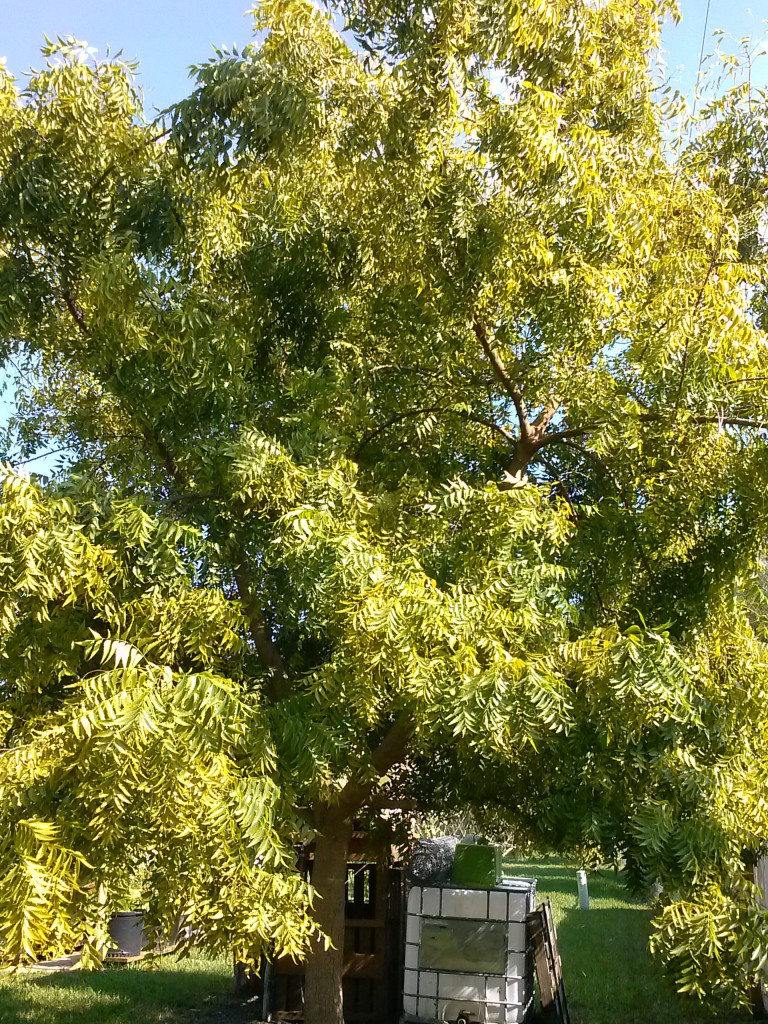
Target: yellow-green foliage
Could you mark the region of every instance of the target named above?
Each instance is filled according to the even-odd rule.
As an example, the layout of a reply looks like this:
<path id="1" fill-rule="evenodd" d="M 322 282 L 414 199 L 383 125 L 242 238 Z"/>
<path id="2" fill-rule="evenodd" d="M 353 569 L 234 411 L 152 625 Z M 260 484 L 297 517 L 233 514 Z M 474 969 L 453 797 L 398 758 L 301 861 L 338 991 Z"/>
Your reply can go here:
<path id="1" fill-rule="evenodd" d="M 255 10 L 255 41 L 197 66 L 190 96 L 153 124 L 143 117 L 131 67 L 116 59 L 92 62 L 73 43 L 52 43 L 25 90 L 0 77 L 0 354 L 19 367 L 17 412 L 7 442 L 24 458 L 57 444 L 78 480 L 62 469 L 47 492 L 9 474 L 4 489 L 0 614 L 3 623 L 6 847 L 0 905 L 15 956 L 86 933 L 99 949 L 106 909 L 146 868 L 158 920 L 186 909 L 213 941 L 269 935 L 296 951 L 307 935 L 302 886 L 287 873 L 285 843 L 400 802 L 492 804 L 550 842 L 624 850 L 638 882 L 660 878 L 691 907 L 698 901 L 759 923 L 751 891 L 738 885 L 748 851 L 765 839 L 766 662 L 758 576 L 768 519 L 765 197 L 765 97 L 736 91 L 669 142 L 675 109 L 650 71 L 667 0 L 413 0 L 343 0 L 328 14 L 307 0 L 269 0 Z M 760 962 L 749 929 L 731 957 L 710 956 L 709 990 L 723 980 L 741 995 Z M 690 979 L 695 932 L 671 909 L 661 923 L 666 953 Z M 330 13 L 346 17 L 352 45 Z"/>
<path id="2" fill-rule="evenodd" d="M 311 929 L 306 917 L 306 893 L 291 869 L 293 859 L 275 830 L 282 799 L 274 775 L 274 754 L 257 694 L 246 692 L 228 677 L 242 648 L 239 608 L 216 590 L 193 588 L 178 549 L 198 542 L 193 531 L 159 522 L 136 504 L 116 499 L 104 506 L 45 496 L 35 484 L 5 468 L 0 499 L 2 704 L 3 749 L 0 753 L 0 917 L 5 957 L 13 961 L 58 954 L 85 940 L 86 957 L 103 955 L 109 914 L 124 904 L 138 874 L 145 879 L 144 900 L 153 925 L 171 931 L 180 915 L 201 931 L 209 945 L 251 952 L 264 940 L 296 954 Z"/>

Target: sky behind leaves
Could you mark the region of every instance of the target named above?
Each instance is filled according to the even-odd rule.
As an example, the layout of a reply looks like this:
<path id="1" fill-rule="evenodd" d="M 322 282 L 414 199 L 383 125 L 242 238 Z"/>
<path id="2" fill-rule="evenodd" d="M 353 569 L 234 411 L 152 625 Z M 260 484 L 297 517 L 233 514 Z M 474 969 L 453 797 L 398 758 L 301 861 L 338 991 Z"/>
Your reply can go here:
<path id="1" fill-rule="evenodd" d="M 39 50 L 45 36 L 72 35 L 96 48 L 99 56 L 122 49 L 125 57 L 141 61 L 140 77 L 148 109 L 160 109 L 183 97 L 188 90 L 187 75 L 189 65 L 209 57 L 212 46 L 247 42 L 251 32 L 247 0 L 132 0 L 126 3 L 106 3 L 100 0 L 0 0 L 0 55 L 5 56 L 10 69 L 17 75 L 40 63 Z M 765 37 L 768 8 L 763 0 L 747 3 L 742 0 L 710 0 L 708 19 L 705 0 L 682 0 L 683 23 L 668 26 L 665 35 L 667 70 L 674 84 L 688 93 L 695 81 L 705 24 L 709 35 L 718 28 L 727 32 L 726 48 L 737 50 L 740 37 Z M 768 59 L 759 73 L 760 83 L 768 85 Z M 711 38 L 705 47 L 705 53 L 712 52 Z"/>
<path id="2" fill-rule="evenodd" d="M 147 112 L 158 111 L 185 96 L 189 89 L 188 67 L 209 57 L 213 46 L 244 44 L 252 34 L 247 0 L 130 0 L 121 4 L 97 0 L 0 0 L 0 54 L 13 74 L 20 78 L 29 68 L 41 66 L 40 48 L 45 37 L 72 36 L 94 47 L 98 58 L 122 50 L 124 57 L 140 61 L 139 80 L 144 93 Z M 683 19 L 679 25 L 668 24 L 664 34 L 667 75 L 673 86 L 690 95 L 697 79 L 700 56 L 712 53 L 715 45 L 712 35 L 717 29 L 725 32 L 721 45 L 729 52 L 738 52 L 743 37 L 766 40 L 768 31 L 768 7 L 765 0 L 756 0 L 751 4 L 735 0 L 681 0 Z M 753 82 L 760 87 L 768 87 L 768 57 L 757 60 Z M 0 397 L 0 423 L 7 421 L 12 405 L 8 389 Z M 45 472 L 47 460 L 36 461 L 30 468 Z"/>

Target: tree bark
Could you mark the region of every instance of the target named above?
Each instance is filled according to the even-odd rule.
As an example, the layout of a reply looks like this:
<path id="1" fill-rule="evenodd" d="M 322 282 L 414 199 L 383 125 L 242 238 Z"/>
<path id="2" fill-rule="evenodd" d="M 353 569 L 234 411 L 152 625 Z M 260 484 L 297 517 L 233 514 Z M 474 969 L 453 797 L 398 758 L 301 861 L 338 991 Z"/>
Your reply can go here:
<path id="1" fill-rule="evenodd" d="M 324 828 L 316 837 L 312 884 L 315 895 L 314 918 L 321 930 L 332 941 L 332 947 L 326 950 L 323 941 L 316 942 L 306 962 L 304 1001 L 304 1024 L 343 1024 L 342 980 L 344 953 L 347 857 L 352 828 L 351 821 L 336 821 L 331 813 Z"/>
<path id="2" fill-rule="evenodd" d="M 315 944 L 306 961 L 304 1003 L 304 1024 L 343 1024 L 342 982 L 344 953 L 347 855 L 355 816 L 371 796 L 376 780 L 404 758 L 413 729 L 412 717 L 403 712 L 392 724 L 369 757 L 375 773 L 368 778 L 352 777 L 338 795 L 338 801 L 333 804 L 318 807 L 312 816 L 316 830 L 315 855 L 312 873 L 312 887 L 319 898 L 314 907 L 313 917 L 322 932 L 331 940 L 333 948 L 326 950 L 322 941 Z"/>
<path id="3" fill-rule="evenodd" d="M 240 552 L 240 559 L 235 568 L 235 576 L 239 594 L 248 624 L 249 632 L 253 640 L 260 661 L 270 674 L 268 688 L 269 696 L 276 702 L 286 699 L 290 694 L 291 688 L 287 670 L 280 652 L 270 634 L 269 627 L 263 612 L 253 593 L 245 566 L 245 557 Z"/>

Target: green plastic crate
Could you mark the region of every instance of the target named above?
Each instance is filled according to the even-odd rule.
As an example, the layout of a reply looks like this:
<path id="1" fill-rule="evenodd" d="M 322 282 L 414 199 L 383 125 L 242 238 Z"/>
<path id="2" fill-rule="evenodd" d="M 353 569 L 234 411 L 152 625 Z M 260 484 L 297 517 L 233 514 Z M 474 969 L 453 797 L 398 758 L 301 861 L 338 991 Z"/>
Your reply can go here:
<path id="1" fill-rule="evenodd" d="M 455 849 L 452 877 L 452 884 L 466 888 L 495 888 L 502 880 L 502 851 L 500 845 L 458 843 Z"/>

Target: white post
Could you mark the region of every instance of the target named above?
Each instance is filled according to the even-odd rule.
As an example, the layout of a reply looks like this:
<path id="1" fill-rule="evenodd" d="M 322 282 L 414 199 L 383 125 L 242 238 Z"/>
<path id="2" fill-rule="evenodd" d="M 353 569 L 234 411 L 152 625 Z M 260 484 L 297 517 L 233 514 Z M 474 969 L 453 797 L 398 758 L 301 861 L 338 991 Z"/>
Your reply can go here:
<path id="1" fill-rule="evenodd" d="M 589 910 L 589 897 L 586 870 L 581 869 L 577 871 L 577 882 L 580 910 Z"/>

